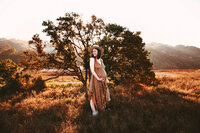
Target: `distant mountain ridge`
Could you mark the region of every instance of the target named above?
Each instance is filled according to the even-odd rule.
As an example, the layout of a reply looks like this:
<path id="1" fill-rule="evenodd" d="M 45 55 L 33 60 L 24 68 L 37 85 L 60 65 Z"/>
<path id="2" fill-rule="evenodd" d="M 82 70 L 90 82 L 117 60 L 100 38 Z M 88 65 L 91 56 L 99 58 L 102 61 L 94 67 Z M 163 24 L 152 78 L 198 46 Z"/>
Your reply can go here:
<path id="1" fill-rule="evenodd" d="M 29 44 L 28 46 L 28 42 L 20 40 L 12 39 L 10 39 L 0 38 L 0 59 L 7 59 L 9 58 L 13 60 L 14 62 L 19 63 L 20 61 L 23 57 L 24 56 L 23 53 L 24 50 L 30 49 Z"/>
<path id="2" fill-rule="evenodd" d="M 151 44 L 146 44 L 145 49 L 151 52 L 150 56 L 150 60 L 154 65 L 153 64 L 153 69 L 199 69 L 200 67 L 200 48 L 199 48 L 192 46 L 186 46 L 182 45 L 170 46 L 165 44 L 157 43 L 149 43 Z"/>
<path id="3" fill-rule="evenodd" d="M 7 46 L 9 48 L 15 48 L 17 50 L 25 50 L 30 48 L 28 44 L 28 42 L 20 40 L 12 39 L 10 39 L 0 38 L 0 47 L 4 47 Z"/>
<path id="4" fill-rule="evenodd" d="M 172 46 L 160 43 L 148 43 L 150 44 L 146 44 L 145 49 L 151 52 L 149 57 L 151 62 L 153 63 L 153 69 L 199 69 L 200 67 L 200 48 L 199 48 L 192 46 L 188 46 L 180 45 Z M 5 59 L 9 58 L 13 60 L 14 62 L 19 63 L 19 62 L 23 57 L 23 51 L 29 49 L 30 49 L 28 42 L 20 40 L 0 38 L 0 59 Z M 45 52 L 53 51 L 52 50 L 52 48 L 48 48 L 51 50 Z M 81 60 L 78 57 L 77 60 Z"/>

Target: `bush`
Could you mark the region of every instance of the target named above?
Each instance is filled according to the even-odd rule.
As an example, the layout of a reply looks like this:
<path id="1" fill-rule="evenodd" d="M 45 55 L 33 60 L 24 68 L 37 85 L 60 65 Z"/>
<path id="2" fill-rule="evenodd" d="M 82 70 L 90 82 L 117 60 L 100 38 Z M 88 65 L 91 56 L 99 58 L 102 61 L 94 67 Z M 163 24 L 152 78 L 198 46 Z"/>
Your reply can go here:
<path id="1" fill-rule="evenodd" d="M 42 76 L 40 76 L 35 78 L 32 80 L 32 86 L 31 84 L 30 90 L 35 90 L 37 93 L 41 91 L 48 86 L 46 84 L 45 82 L 42 78 Z"/>
<path id="2" fill-rule="evenodd" d="M 2 60 L 0 63 L 0 84 L 6 84 L 10 82 L 10 80 L 12 80 L 14 78 L 18 68 L 18 65 L 15 63 L 10 59 L 4 59 L 6 60 Z"/>
<path id="3" fill-rule="evenodd" d="M 0 65 L 0 84 L 2 85 L 1 89 L 1 93 L 4 94 L 6 93 L 7 94 L 15 93 L 17 91 L 21 92 L 28 88 L 30 83 L 29 84 L 29 80 L 31 76 L 30 74 L 23 74 L 22 71 L 19 71 L 19 66 L 14 62 L 10 59 L 4 59 L 6 60 L 1 60 Z"/>

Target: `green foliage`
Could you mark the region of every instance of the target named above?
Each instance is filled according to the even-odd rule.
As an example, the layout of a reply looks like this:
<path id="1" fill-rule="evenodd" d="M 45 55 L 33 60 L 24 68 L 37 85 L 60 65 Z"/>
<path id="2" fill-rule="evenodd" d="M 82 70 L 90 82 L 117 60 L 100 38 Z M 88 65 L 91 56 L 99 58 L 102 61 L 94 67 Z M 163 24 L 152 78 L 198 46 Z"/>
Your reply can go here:
<path id="1" fill-rule="evenodd" d="M 23 85 L 20 79 L 19 78 L 19 73 L 17 73 L 18 69 L 19 68 L 17 64 L 16 64 L 10 59 L 5 59 L 0 62 L 0 84 L 2 85 L 1 90 L 1 94 L 14 93 L 17 91 L 20 91 L 20 89 Z"/>
<path id="2" fill-rule="evenodd" d="M 0 84 L 7 83 L 14 78 L 15 73 L 16 74 L 18 67 L 19 66 L 10 59 L 4 59 L 6 60 L 2 60 L 0 63 Z"/>
<path id="3" fill-rule="evenodd" d="M 140 32 L 136 32 L 136 33 L 129 31 L 128 29 L 116 24 L 108 24 L 106 28 L 107 32 L 107 36 L 105 36 L 102 40 L 98 42 L 99 45 L 104 48 L 104 54 L 103 58 L 106 65 L 106 71 L 108 72 L 108 76 L 113 80 L 115 84 L 119 84 L 124 83 L 137 81 L 138 82 L 144 83 L 148 85 L 154 85 L 156 82 L 155 76 L 154 72 L 151 71 L 152 67 L 152 64 L 148 58 L 149 53 L 148 51 L 144 49 L 145 43 L 142 42 L 142 38 L 140 36 Z"/>
<path id="4" fill-rule="evenodd" d="M 22 91 L 28 88 L 30 84 L 30 79 L 31 75 L 28 73 L 23 74 L 22 71 L 19 70 L 19 66 L 10 59 L 4 59 L 6 60 L 1 60 L 0 65 L 0 79 L 1 89 L 1 93 L 5 94 L 11 93 L 15 93 L 17 91 Z"/>

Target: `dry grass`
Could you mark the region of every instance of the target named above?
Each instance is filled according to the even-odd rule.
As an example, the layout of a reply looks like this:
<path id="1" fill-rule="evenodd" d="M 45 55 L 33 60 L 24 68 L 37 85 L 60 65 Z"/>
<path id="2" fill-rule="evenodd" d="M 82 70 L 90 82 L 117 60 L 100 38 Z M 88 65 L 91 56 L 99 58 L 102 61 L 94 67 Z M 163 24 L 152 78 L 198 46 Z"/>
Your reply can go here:
<path id="1" fill-rule="evenodd" d="M 177 92 L 182 95 L 183 98 L 192 99 L 193 101 L 200 102 L 200 70 L 182 70 L 178 70 L 170 72 L 172 74 L 177 75 L 177 77 L 158 77 L 157 79 L 161 80 L 160 81 L 160 83 L 157 88 L 166 88 L 173 92 Z M 168 69 L 167 71 L 165 71 L 163 72 L 169 73 Z"/>
<path id="2" fill-rule="evenodd" d="M 147 132 L 158 133 L 162 132 L 171 133 L 198 133 L 200 129 L 199 125 L 200 121 L 200 81 L 199 83 L 200 75 L 200 71 L 178 71 L 176 72 L 172 71 L 171 73 L 181 75 L 178 77 L 158 77 L 160 84 L 156 87 L 148 87 L 141 84 L 132 84 L 125 86 L 118 86 L 110 87 L 111 95 L 111 100 L 106 111 L 102 112 L 96 117 L 91 117 L 91 110 L 89 104 L 81 90 L 81 85 L 69 83 L 67 84 L 53 84 L 57 81 L 55 81 L 37 94 L 35 90 L 30 93 L 17 93 L 14 95 L 4 98 L 1 97 L 0 106 L 0 131 L 8 133 L 10 132 L 19 133 L 35 132 L 38 133 L 51 133 L 75 132 L 88 133 L 93 132 L 97 133 L 130 132 L 135 132 L 140 133 Z"/>

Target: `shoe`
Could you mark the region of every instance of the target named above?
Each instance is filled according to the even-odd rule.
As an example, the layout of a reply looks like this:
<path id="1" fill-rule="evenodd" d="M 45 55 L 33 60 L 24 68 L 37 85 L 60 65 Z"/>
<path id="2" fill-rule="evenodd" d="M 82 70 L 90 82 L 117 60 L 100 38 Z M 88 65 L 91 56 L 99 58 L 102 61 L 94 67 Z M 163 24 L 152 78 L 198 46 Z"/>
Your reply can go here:
<path id="1" fill-rule="evenodd" d="M 111 101 L 111 98 L 109 97 L 108 101 Z"/>
<path id="2" fill-rule="evenodd" d="M 98 111 L 96 111 L 92 112 L 93 117 L 94 116 L 97 116 L 98 115 Z"/>

